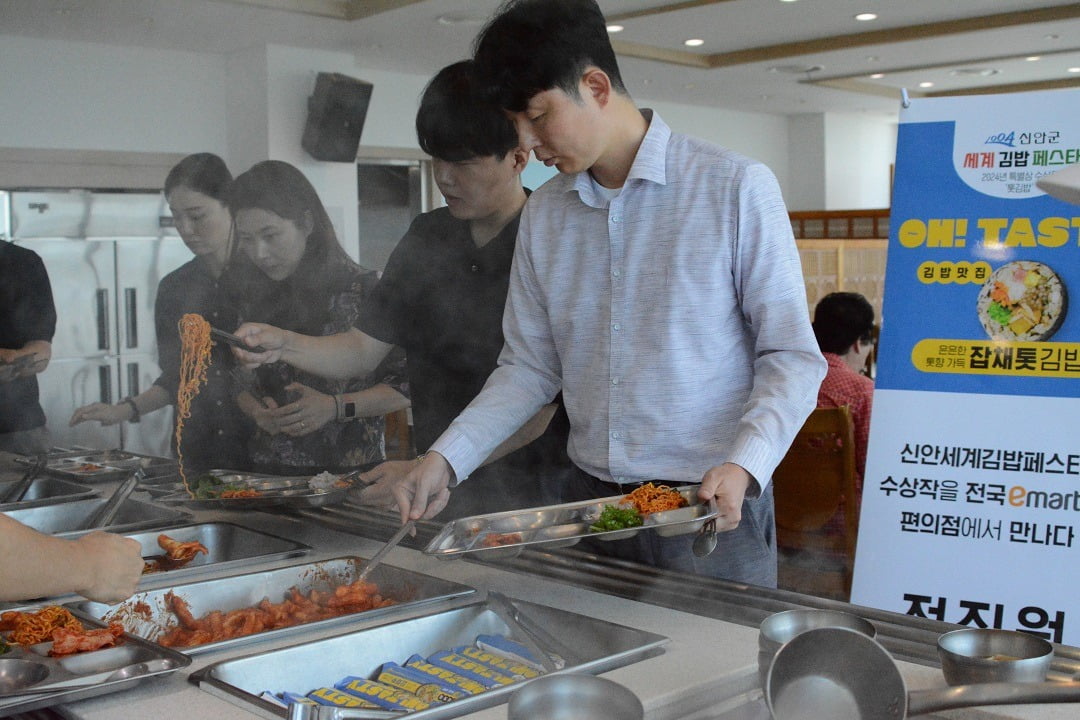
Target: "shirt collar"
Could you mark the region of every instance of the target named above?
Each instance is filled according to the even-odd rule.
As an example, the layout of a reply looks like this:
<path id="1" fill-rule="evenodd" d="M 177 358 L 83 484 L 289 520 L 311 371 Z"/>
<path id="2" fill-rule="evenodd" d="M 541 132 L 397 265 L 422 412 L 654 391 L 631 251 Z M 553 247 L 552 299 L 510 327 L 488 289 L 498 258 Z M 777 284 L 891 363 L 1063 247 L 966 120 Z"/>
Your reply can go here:
<path id="1" fill-rule="evenodd" d="M 650 181 L 660 185 L 666 184 L 666 151 L 671 134 L 671 130 L 658 113 L 650 109 L 642 109 L 641 113 L 649 123 L 648 129 L 636 154 L 624 187 L 635 179 Z M 583 200 L 595 197 L 590 176 L 587 170 L 577 174 L 572 187 Z M 596 200 L 586 203 L 592 205 Z"/>

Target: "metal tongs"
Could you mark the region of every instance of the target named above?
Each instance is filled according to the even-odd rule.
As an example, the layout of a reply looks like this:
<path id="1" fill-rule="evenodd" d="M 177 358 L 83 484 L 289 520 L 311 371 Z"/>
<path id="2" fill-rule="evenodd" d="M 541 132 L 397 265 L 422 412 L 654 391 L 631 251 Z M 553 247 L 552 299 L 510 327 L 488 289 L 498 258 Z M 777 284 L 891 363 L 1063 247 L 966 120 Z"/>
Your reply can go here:
<path id="1" fill-rule="evenodd" d="M 38 454 L 30 469 L 17 481 L 7 488 L 0 497 L 0 504 L 13 503 L 20 502 L 32 483 L 42 472 L 47 462 L 47 454 Z"/>
<path id="2" fill-rule="evenodd" d="M 523 642 L 546 672 L 551 673 L 562 669 L 568 664 L 578 664 L 574 652 L 564 644 L 551 635 L 516 605 L 510 598 L 496 591 L 488 591 L 487 598 L 489 606 Z"/>
<path id="3" fill-rule="evenodd" d="M 79 530 L 92 530 L 108 526 L 115 518 L 120 508 L 139 484 L 145 477 L 143 469 L 137 469 L 117 487 L 107 501 L 94 512 Z"/>
<path id="4" fill-rule="evenodd" d="M 302 703 L 291 703 L 288 709 L 288 720 L 389 720 L 403 717 L 406 713 L 402 711 L 381 710 L 362 708 L 348 708 L 325 705 Z"/>
<path id="5" fill-rule="evenodd" d="M 412 531 L 415 526 L 415 520 L 410 520 L 399 528 L 389 540 L 368 561 L 357 576 L 354 582 L 358 583 L 366 579 L 372 571 L 383 559 L 390 550 L 400 543 L 407 533 Z"/>

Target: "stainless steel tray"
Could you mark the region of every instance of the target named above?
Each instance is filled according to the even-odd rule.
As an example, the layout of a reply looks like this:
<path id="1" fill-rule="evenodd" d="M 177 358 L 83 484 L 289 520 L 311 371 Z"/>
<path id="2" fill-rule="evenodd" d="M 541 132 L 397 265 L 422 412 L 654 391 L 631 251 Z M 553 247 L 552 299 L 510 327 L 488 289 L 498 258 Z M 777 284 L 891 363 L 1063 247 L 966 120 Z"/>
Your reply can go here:
<path id="1" fill-rule="evenodd" d="M 194 509 L 227 510 L 246 510 L 270 507 L 320 507 L 343 502 L 351 488 L 351 483 L 344 486 L 325 489 L 314 489 L 308 484 L 313 476 L 282 476 L 224 471 L 209 471 L 223 482 L 258 491 L 259 496 L 243 498 L 212 498 L 206 499 L 192 498 L 181 483 L 172 485 L 173 492 L 162 494 L 163 487 L 153 489 L 156 501 L 169 505 L 181 505 Z"/>
<path id="2" fill-rule="evenodd" d="M 425 657 L 452 647 L 472 644 L 479 634 L 498 634 L 522 641 L 488 602 L 477 602 L 464 607 L 382 625 L 346 634 L 209 665 L 190 676 L 202 689 L 266 717 L 287 717 L 287 711 L 259 697 L 265 691 L 306 693 L 323 686 L 329 686 L 350 675 L 372 677 L 384 662 L 404 663 L 414 653 Z M 669 638 L 640 630 L 541 605 L 515 600 L 519 609 L 541 627 L 547 628 L 574 648 L 577 657 L 559 672 L 602 673 L 660 653 Z M 505 702 L 525 681 L 408 714 L 409 718 L 425 719 L 454 718 Z"/>
<path id="3" fill-rule="evenodd" d="M 642 526 L 603 532 L 590 532 L 589 527 L 599 516 L 606 505 L 623 505 L 623 495 L 586 501 L 466 517 L 449 522 L 429 543 L 423 552 L 442 558 L 453 558 L 466 554 L 489 559 L 514 556 L 529 546 L 549 548 L 570 546 L 587 537 L 603 540 L 614 540 L 629 537 L 643 531 L 652 531 L 665 536 L 693 533 L 699 530 L 705 522 L 717 516 L 718 510 L 713 499 L 703 505 L 697 499 L 698 484 L 674 488 L 688 501 L 686 507 L 646 515 Z M 500 544 L 493 546 L 484 544 L 497 535 Z"/>
<path id="4" fill-rule="evenodd" d="M 175 467 L 176 463 L 171 459 L 139 454 L 117 449 L 95 451 L 62 451 L 49 454 L 44 471 L 56 476 L 83 482 L 102 482 L 119 480 L 135 469 L 141 468 L 149 475 L 156 475 Z M 31 457 L 21 462 L 33 462 Z"/>
<path id="5" fill-rule="evenodd" d="M 11 511 L 6 515 L 41 532 L 66 537 L 73 537 L 88 532 L 80 529 L 94 511 L 107 502 L 107 498 L 95 498 Z M 168 508 L 129 498 L 121 505 L 113 522 L 102 530 L 119 533 L 177 524 L 190 520 L 192 515 L 173 508 Z"/>
<path id="6" fill-rule="evenodd" d="M 47 657 L 52 642 L 43 643 L 27 648 L 13 644 L 10 651 L 0 656 L 0 717 L 123 690 L 151 677 L 162 675 L 188 666 L 192 660 L 182 653 L 150 643 L 128 633 L 120 646 L 58 658 Z M 137 676 L 110 680 L 108 676 L 115 671 L 133 664 L 159 660 L 154 667 Z M 43 688 L 45 694 L 4 698 L 5 693 L 37 686 Z M 90 629 L 102 627 L 103 623 L 73 609 L 74 614 Z M 42 605 L 11 608 L 22 611 L 37 611 Z"/>
<path id="7" fill-rule="evenodd" d="M 188 602 L 192 615 L 198 618 L 212 611 L 227 611 L 254 606 L 267 597 L 272 603 L 281 602 L 293 586 L 306 593 L 313 589 L 327 590 L 353 581 L 367 561 L 358 557 L 342 557 L 334 559 L 217 579 L 213 579 L 139 592 L 123 603 L 112 605 L 83 601 L 68 605 L 103 621 L 115 620 L 123 623 L 127 631 L 153 641 L 178 624 L 165 595 L 170 591 Z M 419 606 L 465 596 L 475 592 L 475 588 L 383 564 L 375 568 L 368 580 L 378 586 L 382 595 L 400 601 L 396 605 L 290 627 L 281 628 L 182 649 L 188 655 L 289 634 L 310 632 L 314 629 L 406 613 Z"/>
<path id="8" fill-rule="evenodd" d="M 145 584 L 156 584 L 160 582 L 172 582 L 179 578 L 195 574 L 248 564 L 255 560 L 266 561 L 302 556 L 311 550 L 310 546 L 290 539 L 224 522 L 213 522 L 161 529 L 128 536 L 140 543 L 143 557 L 150 558 L 164 553 L 157 541 L 158 535 L 163 534 L 181 542 L 198 541 L 207 548 L 208 554 L 199 554 L 189 563 L 183 567 L 146 574 L 141 581 Z"/>
<path id="9" fill-rule="evenodd" d="M 22 499 L 16 502 L 0 503 L 0 511 L 4 512 L 84 499 L 93 497 L 98 494 L 95 489 L 89 486 L 50 476 L 39 476 L 32 481 Z M 0 496 L 16 481 L 0 483 Z"/>

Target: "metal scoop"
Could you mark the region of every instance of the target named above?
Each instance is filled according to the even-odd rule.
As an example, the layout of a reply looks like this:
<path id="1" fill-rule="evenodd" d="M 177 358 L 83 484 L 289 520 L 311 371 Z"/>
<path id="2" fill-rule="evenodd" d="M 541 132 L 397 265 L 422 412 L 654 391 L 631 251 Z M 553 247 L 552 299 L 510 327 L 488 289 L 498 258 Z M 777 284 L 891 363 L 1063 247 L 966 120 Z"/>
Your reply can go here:
<path id="1" fill-rule="evenodd" d="M 11 697 L 48 694 L 55 692 L 65 692 L 99 687 L 108 683 L 117 682 L 176 668 L 175 661 L 165 658 L 157 658 L 149 661 L 131 664 L 113 671 L 96 682 L 86 682 L 80 678 L 78 682 L 56 683 L 38 687 L 21 688 L 0 694 L 0 699 L 5 699 Z"/>
<path id="2" fill-rule="evenodd" d="M 944 710 L 990 705 L 1074 702 L 1080 701 L 1080 683 L 991 683 L 955 686 L 945 689 L 908 692 L 903 678 L 893 658 L 877 641 L 854 630 L 834 627 L 812 629 L 797 635 L 778 650 L 770 667 L 765 686 L 765 697 L 773 720 L 902 720 L 906 717 Z"/>

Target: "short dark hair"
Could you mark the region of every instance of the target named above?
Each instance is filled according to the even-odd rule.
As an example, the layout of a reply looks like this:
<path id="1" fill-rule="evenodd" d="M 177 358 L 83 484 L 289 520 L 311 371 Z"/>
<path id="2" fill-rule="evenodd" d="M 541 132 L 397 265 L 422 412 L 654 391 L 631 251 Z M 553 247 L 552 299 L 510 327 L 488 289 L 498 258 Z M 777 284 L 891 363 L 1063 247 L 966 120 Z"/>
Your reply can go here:
<path id="1" fill-rule="evenodd" d="M 865 344 L 873 341 L 874 313 L 872 306 L 864 296 L 855 292 L 834 292 L 823 297 L 816 306 L 812 326 L 820 348 L 824 352 L 843 354 L 858 340 Z"/>
<path id="2" fill-rule="evenodd" d="M 605 71 L 617 93 L 627 94 L 607 30 L 607 24 L 595 0 L 506 0 L 474 42 L 474 54 L 479 72 L 493 92 L 495 100 L 501 107 L 514 112 L 522 112 L 533 95 L 557 87 L 576 99 L 579 95 L 578 85 L 584 69 L 591 65 Z"/>
<path id="3" fill-rule="evenodd" d="M 176 188 L 182 186 L 224 203 L 233 179 L 231 174 L 222 158 L 212 153 L 195 153 L 185 157 L 170 170 L 164 184 L 164 192 L 166 196 Z"/>
<path id="4" fill-rule="evenodd" d="M 519 143 L 514 125 L 501 109 L 481 87 L 473 60 L 464 60 L 445 67 L 434 76 L 424 90 L 416 117 L 416 128 L 419 145 L 424 152 L 437 159 L 452 162 L 479 157 L 493 156 L 500 160 Z"/>

